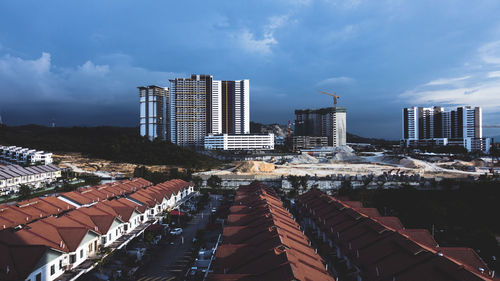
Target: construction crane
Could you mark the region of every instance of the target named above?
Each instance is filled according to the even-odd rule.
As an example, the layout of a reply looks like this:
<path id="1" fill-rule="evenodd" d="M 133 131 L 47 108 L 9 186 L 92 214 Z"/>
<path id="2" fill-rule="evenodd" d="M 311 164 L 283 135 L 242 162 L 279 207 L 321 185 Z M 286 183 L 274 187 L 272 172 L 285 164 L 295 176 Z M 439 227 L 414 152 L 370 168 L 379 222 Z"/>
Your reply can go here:
<path id="1" fill-rule="evenodd" d="M 338 99 L 341 97 L 335 94 L 337 93 L 335 91 L 333 94 L 329 93 L 319 90 L 317 91 L 320 92 L 320 93 L 328 95 L 333 97 L 334 103 L 334 107 L 338 106 L 337 105 L 337 99 Z"/>

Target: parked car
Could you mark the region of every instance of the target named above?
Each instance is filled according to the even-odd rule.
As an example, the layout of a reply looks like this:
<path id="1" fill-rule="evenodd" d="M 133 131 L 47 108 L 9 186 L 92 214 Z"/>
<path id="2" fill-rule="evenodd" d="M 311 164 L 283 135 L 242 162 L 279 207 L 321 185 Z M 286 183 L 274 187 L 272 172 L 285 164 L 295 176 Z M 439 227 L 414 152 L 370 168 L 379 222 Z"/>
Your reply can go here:
<path id="1" fill-rule="evenodd" d="M 212 213 L 216 213 L 217 209 L 216 208 L 212 208 L 211 211 Z"/>
<path id="2" fill-rule="evenodd" d="M 172 235 L 178 235 L 182 234 L 183 231 L 182 228 L 175 228 L 171 230 L 170 233 Z"/>

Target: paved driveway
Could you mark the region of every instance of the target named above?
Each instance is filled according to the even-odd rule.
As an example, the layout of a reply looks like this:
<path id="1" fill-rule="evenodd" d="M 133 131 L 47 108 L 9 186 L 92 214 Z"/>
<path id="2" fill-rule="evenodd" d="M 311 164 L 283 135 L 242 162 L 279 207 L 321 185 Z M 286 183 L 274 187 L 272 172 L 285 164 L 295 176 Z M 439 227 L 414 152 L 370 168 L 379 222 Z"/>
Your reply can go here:
<path id="1" fill-rule="evenodd" d="M 140 270 L 138 276 L 138 281 L 150 281 L 171 280 L 175 280 L 175 276 L 184 275 L 187 264 L 190 263 L 192 245 L 192 241 L 198 229 L 204 229 L 208 222 L 211 207 L 217 207 L 219 203 L 215 195 L 211 195 L 210 201 L 200 213 L 196 214 L 190 222 L 189 221 L 183 230 L 183 234 L 172 240 L 173 244 L 169 244 L 161 246 L 162 248 L 151 257 L 151 261 Z M 183 239 L 185 243 L 181 243 Z"/>

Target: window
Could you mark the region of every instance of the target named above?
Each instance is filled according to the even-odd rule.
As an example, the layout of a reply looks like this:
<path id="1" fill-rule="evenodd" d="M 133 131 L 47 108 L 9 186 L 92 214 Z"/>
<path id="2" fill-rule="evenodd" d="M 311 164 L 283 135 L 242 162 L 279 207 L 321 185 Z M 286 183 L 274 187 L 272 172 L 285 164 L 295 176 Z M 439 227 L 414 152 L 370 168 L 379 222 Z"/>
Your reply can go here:
<path id="1" fill-rule="evenodd" d="M 82 248 L 80 251 L 80 258 L 83 258 L 84 251 Z"/>
<path id="2" fill-rule="evenodd" d="M 55 274 L 55 265 L 51 265 L 50 270 L 50 274 L 51 276 Z"/>
<path id="3" fill-rule="evenodd" d="M 76 256 L 77 255 L 73 254 L 71 255 L 70 256 L 70 264 L 72 264 L 76 262 Z"/>
<path id="4" fill-rule="evenodd" d="M 63 266 L 62 264 L 62 260 L 59 260 L 59 270 L 62 270 Z"/>
<path id="5" fill-rule="evenodd" d="M 91 253 L 92 252 L 92 248 L 93 244 L 91 243 L 89 243 L 88 248 L 88 252 Z"/>
<path id="6" fill-rule="evenodd" d="M 37 278 L 35 280 L 37 281 L 41 281 L 42 280 L 41 275 L 41 273 L 38 273 L 35 278 Z"/>

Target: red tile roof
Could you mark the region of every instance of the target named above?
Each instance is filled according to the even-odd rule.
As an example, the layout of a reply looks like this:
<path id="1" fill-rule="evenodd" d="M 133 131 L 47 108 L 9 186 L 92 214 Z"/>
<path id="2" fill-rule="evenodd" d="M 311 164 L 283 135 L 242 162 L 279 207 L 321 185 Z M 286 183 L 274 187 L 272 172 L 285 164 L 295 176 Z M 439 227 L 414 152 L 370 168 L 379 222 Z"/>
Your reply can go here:
<path id="1" fill-rule="evenodd" d="M 16 236 L 11 233 L 9 239 L 4 239 L 8 231 L 0 231 L 5 233 L 0 238 L 0 280 L 24 280 L 34 271 L 36 266 L 43 257 L 45 252 L 49 251 L 49 247 L 42 245 L 27 245 L 14 241 Z"/>
<path id="2" fill-rule="evenodd" d="M 214 272 L 208 280 L 334 280 L 326 270 L 321 258 L 309 245 L 309 241 L 284 206 L 273 190 L 258 183 L 254 183 L 248 186 L 241 186 L 236 193 L 234 205 L 230 209 L 227 226 L 223 230 L 222 244 L 218 247 L 213 268 Z"/>
<path id="3" fill-rule="evenodd" d="M 70 200 L 80 205 L 87 205 L 96 202 L 95 198 L 90 197 L 80 193 L 81 192 L 74 191 L 70 191 L 72 192 L 68 192 L 62 193 L 59 195 Z"/>
<path id="4" fill-rule="evenodd" d="M 99 209 L 114 215 L 116 217 L 122 220 L 123 221 L 129 221 L 131 216 L 133 213 L 135 209 L 134 207 L 126 205 L 116 200 L 106 200 L 108 201 L 103 201 L 95 205 L 95 207 Z"/>
<path id="5" fill-rule="evenodd" d="M 56 219 L 55 217 L 51 217 L 34 222 L 24 228 L 16 232 L 15 235 L 22 240 L 24 244 L 33 245 L 42 245 L 62 251 L 67 252 L 72 252 L 76 250 L 89 230 L 77 222 L 72 222 L 60 218 Z"/>
<path id="6" fill-rule="evenodd" d="M 147 207 L 143 205 L 138 204 L 126 198 L 120 198 L 115 201 L 122 203 L 121 204 L 129 206 L 134 208 L 140 212 L 140 213 L 144 213 L 146 211 Z"/>
<path id="7" fill-rule="evenodd" d="M 486 265 L 472 249 L 464 248 L 440 248 L 428 231 L 421 229 L 405 229 L 399 220 L 394 217 L 382 217 L 378 212 L 364 208 L 355 202 L 345 202 L 331 197 L 316 189 L 313 189 L 299 196 L 296 202 L 301 213 L 305 216 L 311 218 L 337 247 L 361 270 L 360 275 L 368 280 L 493 280 Z M 484 269 L 484 274 L 478 269 Z"/>

